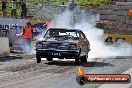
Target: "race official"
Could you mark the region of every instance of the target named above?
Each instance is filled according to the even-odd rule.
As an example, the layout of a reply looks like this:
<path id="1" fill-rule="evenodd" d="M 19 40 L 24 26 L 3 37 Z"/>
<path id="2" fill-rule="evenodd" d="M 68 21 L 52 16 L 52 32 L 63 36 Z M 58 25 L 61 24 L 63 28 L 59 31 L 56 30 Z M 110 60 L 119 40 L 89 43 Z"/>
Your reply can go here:
<path id="1" fill-rule="evenodd" d="M 24 52 L 29 53 L 31 52 L 31 43 L 32 39 L 33 35 L 32 37 L 33 31 L 30 21 L 29 23 L 28 21 L 27 26 L 24 27 L 22 31 L 23 31 L 24 44 L 25 44 L 24 48 Z"/>

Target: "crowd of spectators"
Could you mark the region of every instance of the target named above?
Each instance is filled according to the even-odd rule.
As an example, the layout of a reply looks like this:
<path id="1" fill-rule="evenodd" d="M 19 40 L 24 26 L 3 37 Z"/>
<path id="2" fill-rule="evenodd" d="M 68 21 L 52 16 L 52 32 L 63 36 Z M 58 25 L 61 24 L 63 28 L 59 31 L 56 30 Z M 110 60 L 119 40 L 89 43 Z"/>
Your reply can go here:
<path id="1" fill-rule="evenodd" d="M 99 21 L 103 24 L 105 25 L 103 25 L 104 27 L 104 32 L 107 33 L 114 34 L 112 33 L 116 34 L 114 33 L 121 34 L 130 34 L 131 36 L 132 32 L 132 25 L 130 24 L 125 23 L 125 22 L 114 21 L 104 20 Z"/>
<path id="2" fill-rule="evenodd" d="M 27 14 L 26 0 L 11 0 L 9 1 L 5 0 L 1 0 L 2 16 L 5 17 L 6 17 L 6 14 L 7 10 L 6 12 L 7 8 L 7 3 L 11 3 L 11 17 L 13 18 L 17 18 L 17 9 L 20 8 L 21 8 L 21 18 L 26 18 Z"/>

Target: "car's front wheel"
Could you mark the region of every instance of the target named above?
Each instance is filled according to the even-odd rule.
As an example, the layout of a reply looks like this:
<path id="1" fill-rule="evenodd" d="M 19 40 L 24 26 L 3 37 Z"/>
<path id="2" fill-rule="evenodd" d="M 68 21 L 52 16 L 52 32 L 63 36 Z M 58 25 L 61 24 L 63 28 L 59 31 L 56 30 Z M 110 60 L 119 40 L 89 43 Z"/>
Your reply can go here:
<path id="1" fill-rule="evenodd" d="M 36 54 L 37 63 L 40 63 L 41 61 L 41 56 L 38 54 Z"/>
<path id="2" fill-rule="evenodd" d="M 80 59 L 81 63 L 87 63 L 87 55 L 83 55 L 85 56 L 81 56 Z"/>
<path id="3" fill-rule="evenodd" d="M 78 65 L 79 65 L 80 56 L 79 56 L 75 58 L 75 64 Z"/>
<path id="4" fill-rule="evenodd" d="M 48 57 L 47 59 L 46 57 L 47 61 L 53 61 L 53 58 L 52 57 Z"/>

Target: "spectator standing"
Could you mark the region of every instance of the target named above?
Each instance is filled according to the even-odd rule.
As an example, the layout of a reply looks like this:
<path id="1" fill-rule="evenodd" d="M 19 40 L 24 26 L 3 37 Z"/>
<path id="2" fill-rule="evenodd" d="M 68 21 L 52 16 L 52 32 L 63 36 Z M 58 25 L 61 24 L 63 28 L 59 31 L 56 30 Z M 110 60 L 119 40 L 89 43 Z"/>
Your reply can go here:
<path id="1" fill-rule="evenodd" d="M 33 36 L 32 37 L 33 31 L 32 26 L 30 22 L 27 22 L 27 26 L 24 27 L 22 31 L 23 31 L 23 36 L 25 45 L 24 50 L 25 53 L 30 53 L 31 51 L 31 43 Z"/>
<path id="2" fill-rule="evenodd" d="M 12 0 L 12 7 L 11 14 L 12 18 L 17 18 L 17 12 L 16 14 L 17 6 L 16 0 Z"/>
<path id="3" fill-rule="evenodd" d="M 75 0 L 71 0 L 73 1 L 71 2 L 69 8 L 70 11 L 74 11 L 76 6 L 75 2 L 74 1 Z"/>
<path id="4" fill-rule="evenodd" d="M 47 21 L 46 21 L 43 26 L 44 26 L 44 29 L 48 29 L 47 28 L 49 22 Z"/>
<path id="5" fill-rule="evenodd" d="M 6 0 L 1 0 L 2 6 L 2 16 L 5 17 L 6 15 Z"/>
<path id="6" fill-rule="evenodd" d="M 63 1 L 61 7 L 61 12 L 64 12 L 66 8 L 65 3 Z"/>
<path id="7" fill-rule="evenodd" d="M 26 18 L 27 14 L 27 9 L 26 4 L 26 0 L 22 0 L 21 3 L 21 7 L 22 11 L 21 14 L 21 18 Z"/>

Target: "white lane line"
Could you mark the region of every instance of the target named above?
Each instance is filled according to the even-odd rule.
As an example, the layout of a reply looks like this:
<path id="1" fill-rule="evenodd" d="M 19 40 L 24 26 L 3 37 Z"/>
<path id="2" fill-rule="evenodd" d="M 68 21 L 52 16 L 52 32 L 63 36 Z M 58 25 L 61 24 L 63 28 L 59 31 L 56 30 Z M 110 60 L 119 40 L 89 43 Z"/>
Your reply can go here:
<path id="1" fill-rule="evenodd" d="M 104 58 L 88 58 L 88 62 L 103 62 L 104 60 Z"/>
<path id="2" fill-rule="evenodd" d="M 53 58 L 54 61 L 76 61 L 73 59 L 63 59 Z M 47 61 L 46 58 L 41 58 L 41 60 L 46 61 Z M 35 59 L 37 58 L 32 58 Z"/>
<path id="3" fill-rule="evenodd" d="M 87 61 L 90 62 L 103 62 L 105 60 L 102 58 L 88 58 Z M 73 59 L 63 59 L 53 58 L 54 61 L 76 61 Z M 40 59 L 46 61 L 46 58 L 42 58 Z M 37 58 L 32 58 L 35 59 Z"/>
<path id="4" fill-rule="evenodd" d="M 104 84 L 97 88 L 129 88 L 130 87 L 132 83 L 132 78 L 131 81 L 129 84 Z M 131 68 L 126 71 L 121 74 L 130 74 L 131 78 L 132 76 L 132 68 Z"/>

